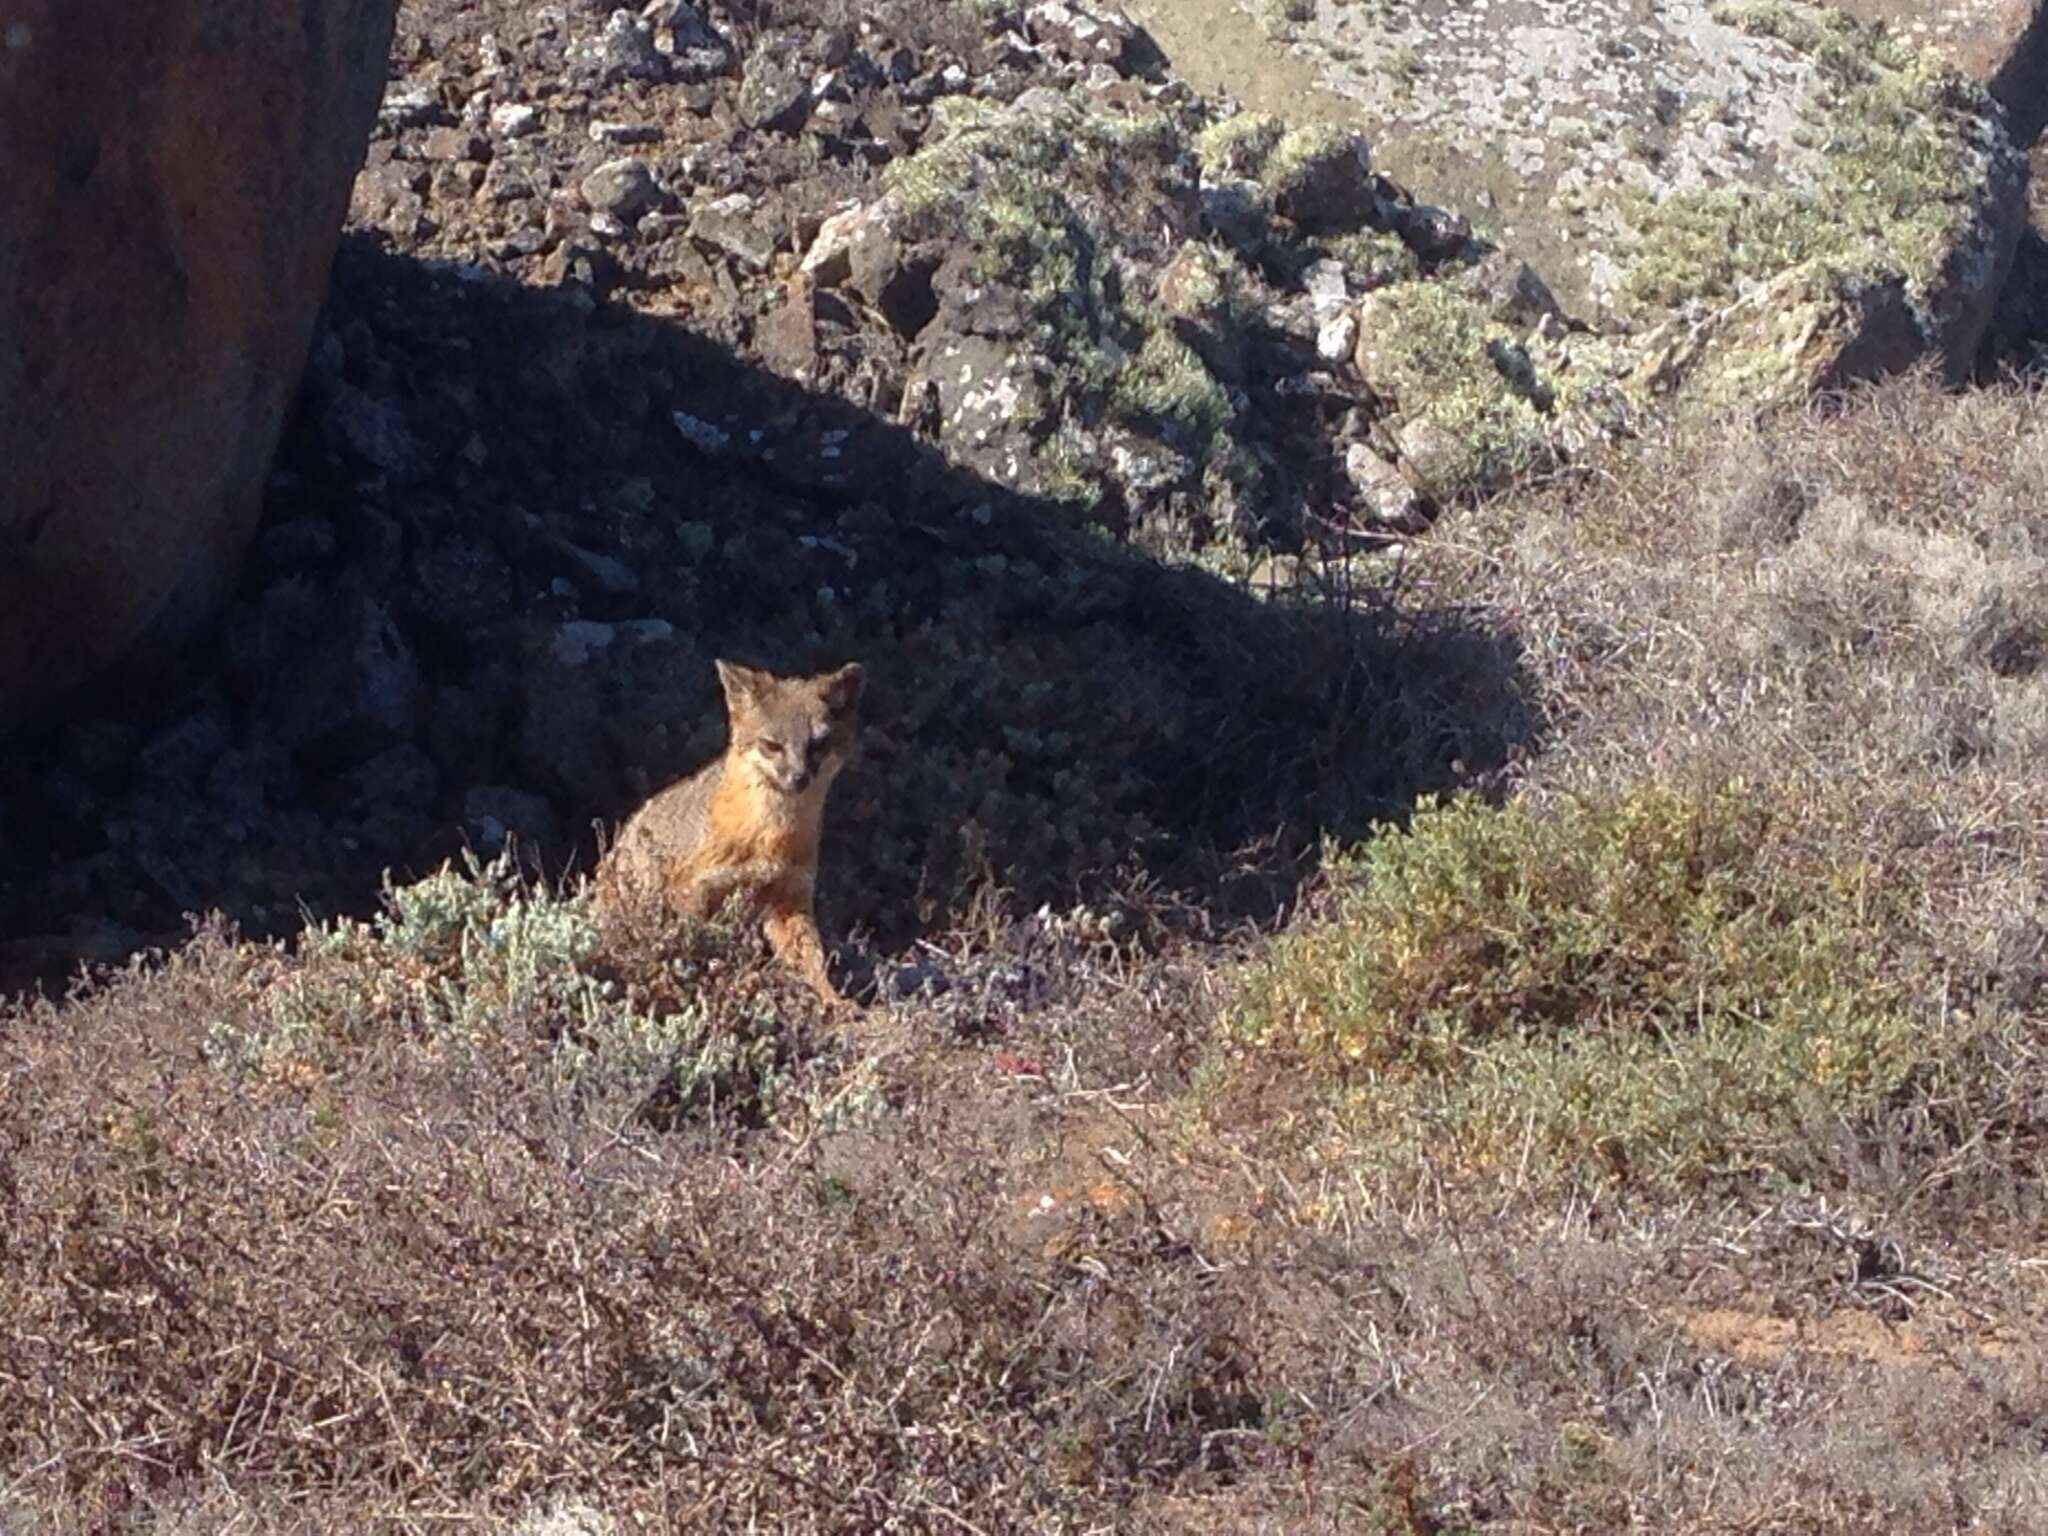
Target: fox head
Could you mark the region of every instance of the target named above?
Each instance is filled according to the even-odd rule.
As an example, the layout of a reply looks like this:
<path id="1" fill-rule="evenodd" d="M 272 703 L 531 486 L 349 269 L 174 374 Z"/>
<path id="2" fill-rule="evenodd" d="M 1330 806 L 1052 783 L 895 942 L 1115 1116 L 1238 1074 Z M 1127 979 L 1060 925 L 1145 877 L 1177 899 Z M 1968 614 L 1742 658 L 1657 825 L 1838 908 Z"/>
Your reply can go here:
<path id="1" fill-rule="evenodd" d="M 864 687 L 864 669 L 857 662 L 814 676 L 783 678 L 721 659 L 716 662 L 731 724 L 730 759 L 769 790 L 792 797 L 824 792 L 850 757 L 858 731 L 857 709 Z"/>

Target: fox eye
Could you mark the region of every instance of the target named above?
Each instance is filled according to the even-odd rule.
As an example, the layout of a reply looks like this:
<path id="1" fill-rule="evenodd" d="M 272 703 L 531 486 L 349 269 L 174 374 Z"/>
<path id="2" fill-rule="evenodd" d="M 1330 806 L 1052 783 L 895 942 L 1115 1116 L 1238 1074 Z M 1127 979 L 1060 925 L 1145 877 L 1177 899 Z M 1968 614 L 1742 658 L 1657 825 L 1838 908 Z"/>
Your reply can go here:
<path id="1" fill-rule="evenodd" d="M 782 743 L 775 740 L 763 738 L 757 744 L 760 751 L 765 755 L 778 758 L 784 755 L 786 749 Z"/>

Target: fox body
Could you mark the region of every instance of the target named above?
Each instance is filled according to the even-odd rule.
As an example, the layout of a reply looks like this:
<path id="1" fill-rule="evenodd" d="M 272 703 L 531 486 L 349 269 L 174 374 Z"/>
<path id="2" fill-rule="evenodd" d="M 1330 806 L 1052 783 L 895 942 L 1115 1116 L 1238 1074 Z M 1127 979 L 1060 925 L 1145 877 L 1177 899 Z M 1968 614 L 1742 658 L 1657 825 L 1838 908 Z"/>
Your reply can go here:
<path id="1" fill-rule="evenodd" d="M 826 797 L 855 744 L 865 674 L 858 663 L 816 676 L 784 678 L 721 660 L 716 665 L 727 703 L 731 735 L 724 756 L 656 795 L 626 822 L 597 872 L 598 899 L 605 906 L 654 904 L 674 915 L 703 920 L 737 896 L 759 913 L 773 949 L 830 1005 L 846 1002 L 831 982 L 814 915 L 814 892 Z"/>

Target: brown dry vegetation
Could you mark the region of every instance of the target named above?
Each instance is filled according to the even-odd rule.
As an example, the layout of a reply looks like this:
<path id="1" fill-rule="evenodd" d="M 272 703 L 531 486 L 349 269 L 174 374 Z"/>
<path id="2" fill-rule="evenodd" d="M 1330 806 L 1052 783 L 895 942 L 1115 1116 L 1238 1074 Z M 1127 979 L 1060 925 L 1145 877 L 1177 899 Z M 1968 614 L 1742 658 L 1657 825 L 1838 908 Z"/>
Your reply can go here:
<path id="1" fill-rule="evenodd" d="M 730 932 L 706 931 L 680 956 L 591 929 L 580 901 L 483 870 L 394 893 L 381 922 L 329 925 L 282 949 L 205 931 L 179 954 L 0 1020 L 0 1521 L 19 1531 L 707 1530 L 2031 1532 L 2046 1520 L 2048 1019 L 2041 966 L 2047 400 L 2013 388 L 1953 398 L 1909 380 L 1830 411 L 1687 435 L 1471 514 L 1410 551 L 1400 601 L 1494 623 L 1529 648 L 1551 731 L 1507 799 L 1428 811 L 1332 862 L 1324 894 L 1279 937 L 1216 950 L 1130 915 L 997 916 L 883 967 L 899 999 L 835 1036 Z M 1805 1004 L 1820 1021 L 1803 1057 L 1778 1048 Z M 1699 1131 L 1741 1089 L 1739 1135 Z"/>

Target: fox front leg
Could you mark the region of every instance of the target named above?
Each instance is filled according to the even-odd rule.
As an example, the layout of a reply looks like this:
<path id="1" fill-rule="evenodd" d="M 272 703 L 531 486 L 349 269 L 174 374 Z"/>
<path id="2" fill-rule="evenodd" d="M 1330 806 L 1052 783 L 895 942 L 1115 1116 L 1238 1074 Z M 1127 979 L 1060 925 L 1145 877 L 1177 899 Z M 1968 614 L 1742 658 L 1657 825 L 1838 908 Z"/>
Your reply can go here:
<path id="1" fill-rule="evenodd" d="M 764 920 L 765 933 L 778 957 L 801 977 L 826 1006 L 836 1009 L 852 1007 L 851 1001 L 838 991 L 830 979 L 824 947 L 806 891 L 804 901 L 771 903 Z"/>

